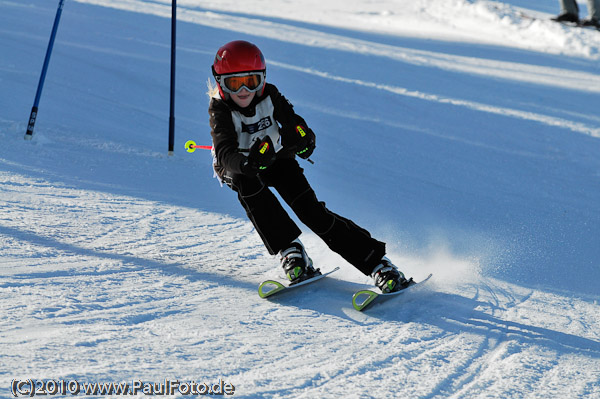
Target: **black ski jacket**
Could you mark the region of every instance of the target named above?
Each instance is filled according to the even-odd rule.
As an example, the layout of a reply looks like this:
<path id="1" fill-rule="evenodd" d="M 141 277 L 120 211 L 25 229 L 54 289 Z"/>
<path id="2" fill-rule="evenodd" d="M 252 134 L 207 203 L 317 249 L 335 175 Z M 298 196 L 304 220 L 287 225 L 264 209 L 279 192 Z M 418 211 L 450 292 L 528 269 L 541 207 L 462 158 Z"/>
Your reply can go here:
<path id="1" fill-rule="evenodd" d="M 250 148 L 256 140 L 261 140 L 269 135 L 273 142 L 278 158 L 291 158 L 295 156 L 294 152 L 285 148 L 286 140 L 284 131 L 294 131 L 294 127 L 300 124 L 308 128 L 304 119 L 295 113 L 292 105 L 278 90 L 275 85 L 266 83 L 265 89 L 262 95 L 256 96 L 248 107 L 240 108 L 230 99 L 224 100 L 219 97 L 212 97 L 209 106 L 210 123 L 213 146 L 214 168 L 221 181 L 225 175 L 243 174 L 242 166 L 245 162 Z"/>

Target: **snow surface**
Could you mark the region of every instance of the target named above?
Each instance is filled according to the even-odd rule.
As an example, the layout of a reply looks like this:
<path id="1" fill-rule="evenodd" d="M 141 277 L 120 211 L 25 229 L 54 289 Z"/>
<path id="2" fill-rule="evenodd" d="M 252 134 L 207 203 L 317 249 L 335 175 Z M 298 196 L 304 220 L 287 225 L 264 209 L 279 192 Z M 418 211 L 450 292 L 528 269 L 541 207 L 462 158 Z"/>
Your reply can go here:
<path id="1" fill-rule="evenodd" d="M 23 139 L 58 1 L 0 0 L 0 397 L 10 397 L 11 380 L 29 378 L 96 382 L 227 381 L 235 386 L 235 397 L 256 398 L 342 397 L 471 398 L 600 398 L 600 268 L 600 32 L 551 23 L 546 19 L 560 10 L 550 1 L 384 0 L 246 0 L 179 0 L 175 155 L 167 156 L 171 0 L 72 0 L 65 4 L 32 142 Z M 313 260 L 324 269 L 342 267 L 331 279 L 269 302 L 256 295 L 259 282 L 279 275 L 277 258 L 269 257 L 232 192 L 213 179 L 209 152 L 185 153 L 186 140 L 209 145 L 206 84 L 217 47 L 236 38 L 258 43 L 267 58 L 269 75 L 318 135 L 315 165 L 301 162 L 320 199 L 335 211 L 355 220 L 387 243 L 390 258 L 416 280 L 435 273 L 429 285 L 360 314 L 351 308 L 351 293 L 371 283 L 306 230 L 302 237 Z"/>

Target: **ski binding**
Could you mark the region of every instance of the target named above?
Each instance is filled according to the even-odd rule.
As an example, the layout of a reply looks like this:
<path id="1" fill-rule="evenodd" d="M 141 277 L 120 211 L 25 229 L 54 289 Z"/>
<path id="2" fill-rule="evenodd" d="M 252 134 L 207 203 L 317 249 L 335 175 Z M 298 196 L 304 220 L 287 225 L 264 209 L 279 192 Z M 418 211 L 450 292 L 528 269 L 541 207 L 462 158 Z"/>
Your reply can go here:
<path id="1" fill-rule="evenodd" d="M 425 279 L 419 282 L 415 282 L 407 287 L 401 290 L 390 293 L 386 293 L 376 292 L 369 289 L 361 290 L 356 292 L 353 296 L 352 300 L 353 306 L 356 310 L 361 311 L 365 309 L 377 299 L 375 298 L 380 298 L 379 300 L 385 299 L 389 299 L 394 296 L 399 295 L 404 293 L 412 288 L 422 284 L 429 280 L 433 276 L 430 273 Z"/>

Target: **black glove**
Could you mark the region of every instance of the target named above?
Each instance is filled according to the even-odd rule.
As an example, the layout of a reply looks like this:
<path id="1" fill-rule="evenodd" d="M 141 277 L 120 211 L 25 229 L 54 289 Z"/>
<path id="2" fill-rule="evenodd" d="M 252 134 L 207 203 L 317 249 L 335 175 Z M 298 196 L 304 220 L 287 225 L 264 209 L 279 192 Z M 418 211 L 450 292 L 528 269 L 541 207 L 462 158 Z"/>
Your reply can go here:
<path id="1" fill-rule="evenodd" d="M 249 154 L 245 162 L 243 163 L 242 168 L 243 173 L 249 175 L 255 175 L 259 171 L 265 169 L 273 163 L 276 158 L 276 154 L 273 143 L 270 137 L 267 136 L 263 139 L 255 142 L 250 149 Z"/>
<path id="2" fill-rule="evenodd" d="M 300 157 L 307 160 L 312 154 L 316 146 L 316 137 L 313 131 L 309 128 L 300 124 L 296 125 L 289 125 L 282 127 L 282 135 L 284 147 L 291 149 Z"/>

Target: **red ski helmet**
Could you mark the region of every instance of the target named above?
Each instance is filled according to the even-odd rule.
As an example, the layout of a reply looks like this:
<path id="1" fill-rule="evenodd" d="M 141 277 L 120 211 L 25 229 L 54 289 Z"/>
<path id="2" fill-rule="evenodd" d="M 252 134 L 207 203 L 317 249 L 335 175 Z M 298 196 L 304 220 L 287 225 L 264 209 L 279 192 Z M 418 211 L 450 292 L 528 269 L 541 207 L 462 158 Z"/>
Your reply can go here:
<path id="1" fill-rule="evenodd" d="M 249 72 L 262 72 L 262 82 L 259 90 L 261 96 L 264 91 L 264 82 L 266 74 L 266 65 L 263 54 L 257 46 L 249 42 L 241 40 L 236 40 L 223 45 L 217 52 L 213 64 L 212 71 L 217 83 L 218 88 L 222 98 L 225 98 L 225 94 L 221 85 L 221 81 L 220 76 L 225 75 Z"/>

